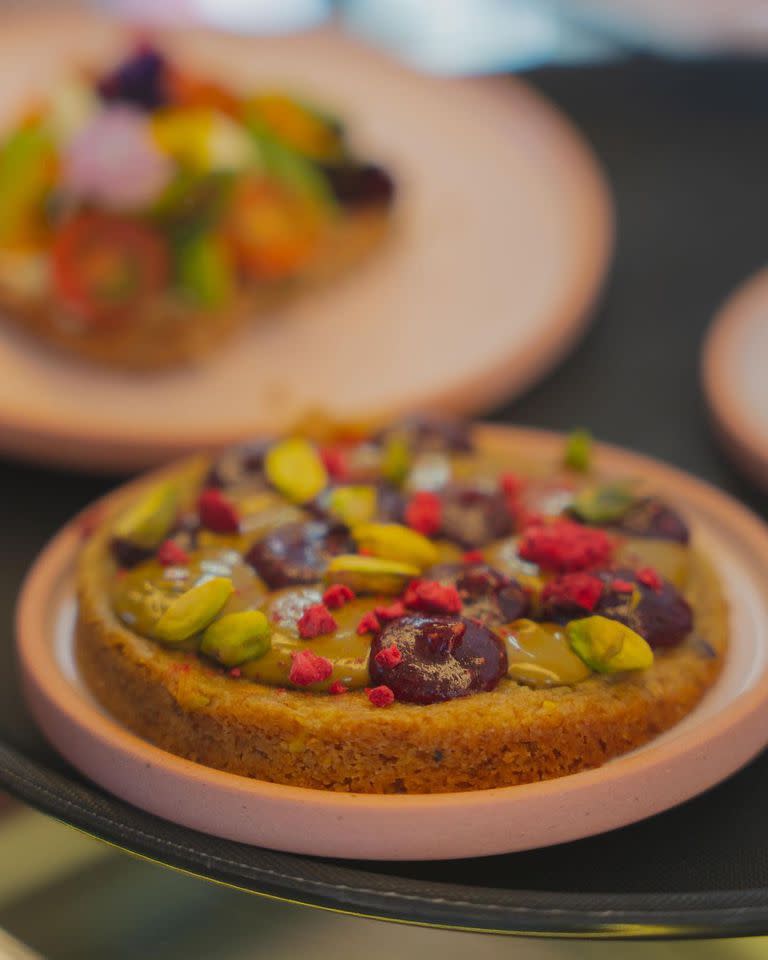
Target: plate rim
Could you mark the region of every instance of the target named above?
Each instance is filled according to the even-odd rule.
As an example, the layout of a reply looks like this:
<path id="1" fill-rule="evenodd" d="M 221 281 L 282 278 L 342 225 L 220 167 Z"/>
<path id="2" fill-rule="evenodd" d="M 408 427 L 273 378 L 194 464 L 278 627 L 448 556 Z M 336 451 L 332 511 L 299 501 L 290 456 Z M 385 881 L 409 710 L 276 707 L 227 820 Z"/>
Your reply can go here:
<path id="1" fill-rule="evenodd" d="M 425 837 L 419 850 L 401 850 L 394 856 L 379 843 L 375 853 L 363 853 L 357 845 L 348 846 L 351 852 L 340 852 L 338 837 L 309 837 L 288 844 L 257 842 L 290 852 L 361 859 L 442 859 L 519 851 L 579 839 L 635 822 L 684 802 L 736 772 L 768 743 L 768 730 L 761 732 L 757 723 L 747 738 L 743 734 L 768 703 L 768 667 L 757 679 L 753 687 L 692 730 L 686 730 L 670 740 L 587 772 L 537 783 L 460 793 L 394 796 L 339 793 L 270 783 L 215 770 L 166 752 L 144 741 L 84 699 L 60 671 L 46 630 L 47 602 L 79 542 L 82 514 L 64 526 L 41 552 L 24 581 L 17 606 L 17 650 L 28 700 L 34 715 L 61 754 L 107 790 L 113 789 L 69 753 L 66 738 L 62 747 L 62 720 L 98 742 L 99 748 L 132 763 L 155 766 L 168 777 L 247 802 L 274 803 L 290 819 L 310 804 L 315 813 L 372 818 L 406 812 L 424 827 L 436 813 L 463 816 L 468 812 L 489 811 L 533 799 L 540 810 L 543 803 L 559 806 L 604 790 L 631 809 L 617 794 L 643 782 L 648 770 L 671 762 L 692 764 L 691 780 L 660 802 L 644 797 L 640 814 L 634 808 L 630 817 L 609 807 L 610 817 L 586 826 L 575 821 L 547 839 L 499 846 L 468 849 L 466 838 L 453 839 L 436 854 L 434 838 Z M 727 520 L 727 528 L 768 564 L 768 528 L 743 505 L 700 479 L 647 457 L 607 445 L 599 445 L 598 457 L 609 466 L 612 461 L 675 486 L 680 484 L 699 510 Z M 477 432 L 482 443 L 529 443 L 535 451 L 560 449 L 562 434 L 546 431 L 484 425 Z M 714 771 L 705 770 L 694 762 L 703 745 L 731 736 L 736 727 L 742 732 Z M 167 803 L 160 809 L 115 790 L 115 794 L 156 815 L 168 817 Z M 217 828 L 211 834 L 254 844 L 239 831 Z M 144 481 L 142 477 L 105 496 L 97 505 Z M 182 819 L 175 822 L 201 830 L 201 824 Z M 418 842 L 418 827 L 412 831 Z"/>
<path id="2" fill-rule="evenodd" d="M 752 274 L 732 291 L 718 309 L 706 333 L 701 353 L 700 376 L 711 419 L 720 441 L 729 457 L 764 491 L 768 491 L 768 443 L 761 439 L 760 431 L 752 428 L 749 408 L 730 387 L 731 379 L 728 360 L 732 345 L 746 326 L 755 321 L 754 307 L 761 303 L 768 306 L 768 267 L 763 267 Z"/>
<path id="3" fill-rule="evenodd" d="M 499 100 L 514 93 L 531 105 L 540 123 L 558 143 L 567 159 L 559 166 L 570 195 L 578 198 L 579 209 L 574 215 L 574 224 L 580 216 L 581 243 L 572 245 L 568 287 L 564 287 L 546 323 L 540 321 L 525 346 L 502 353 L 486 370 L 470 374 L 430 394 L 397 402 L 373 412 L 375 419 L 392 419 L 411 409 L 473 414 L 521 394 L 558 365 L 585 333 L 606 283 L 613 257 L 616 225 L 612 190 L 602 163 L 583 132 L 551 99 L 527 82 L 511 76 L 495 77 L 450 78 L 447 82 L 471 86 Z M 70 418 L 58 419 L 54 410 L 45 415 L 0 409 L 0 448 L 7 454 L 63 467 L 105 471 L 145 468 L 199 449 L 214 450 L 246 438 L 248 430 L 211 429 L 192 437 L 190 431 L 174 435 L 173 430 L 147 439 L 138 428 L 115 437 L 108 429 L 82 431 Z M 379 50 L 327 27 L 297 34 L 306 42 L 330 36 L 336 41 L 362 50 L 373 60 L 394 61 Z M 52 13 L 13 13 L 8 22 L 41 24 L 50 16 L 66 21 L 71 14 L 60 11 Z M 159 27 L 157 35 L 223 35 L 223 31 L 188 26 L 175 30 Z M 88 18 L 98 23 L 111 23 L 107 18 L 91 13 Z M 62 356 L 56 362 L 78 365 L 78 359 Z M 419 75 L 412 67 L 400 62 L 401 69 Z M 29 349 L 45 349 L 45 345 L 29 344 Z"/>

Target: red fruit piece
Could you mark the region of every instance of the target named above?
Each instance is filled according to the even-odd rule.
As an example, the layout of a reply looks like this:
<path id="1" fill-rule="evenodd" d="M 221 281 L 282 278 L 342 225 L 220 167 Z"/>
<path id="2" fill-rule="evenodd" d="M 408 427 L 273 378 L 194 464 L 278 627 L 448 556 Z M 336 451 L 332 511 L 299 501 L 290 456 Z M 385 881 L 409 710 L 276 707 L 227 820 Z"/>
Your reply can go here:
<path id="1" fill-rule="evenodd" d="M 376 615 L 373 611 L 368 611 L 361 619 L 357 627 L 357 632 L 360 636 L 366 633 L 378 633 L 381 628 L 380 622 Z"/>
<path id="2" fill-rule="evenodd" d="M 616 578 L 610 584 L 611 588 L 618 593 L 631 593 L 634 588 L 634 584 L 630 581 Z"/>
<path id="3" fill-rule="evenodd" d="M 208 488 L 200 494 L 197 505 L 201 525 L 211 531 L 224 534 L 231 533 L 237 533 L 239 529 L 239 516 L 233 503 L 218 488 Z"/>
<path id="4" fill-rule="evenodd" d="M 355 598 L 355 593 L 347 586 L 343 584 L 332 584 L 324 593 L 322 599 L 326 607 L 330 609 L 337 609 L 342 607 Z"/>
<path id="5" fill-rule="evenodd" d="M 467 565 L 482 563 L 485 561 L 481 550 L 471 550 L 465 552 L 462 557 L 462 562 Z"/>
<path id="6" fill-rule="evenodd" d="M 347 458 L 343 449 L 337 446 L 329 446 L 320 448 L 319 453 L 328 474 L 334 480 L 341 481 L 347 479 L 349 472 Z"/>
<path id="7" fill-rule="evenodd" d="M 583 573 L 569 573 L 548 582 L 543 589 L 541 598 L 542 605 L 546 607 L 550 605 L 567 607 L 572 605 L 590 612 L 594 610 L 603 592 L 603 582 L 598 577 Z M 630 592 L 633 587 L 630 583 Z"/>
<path id="8" fill-rule="evenodd" d="M 376 662 L 381 666 L 385 668 L 390 668 L 398 665 L 402 660 L 402 655 L 396 644 L 392 643 L 391 645 L 382 649 L 376 653 L 375 658 Z"/>
<path id="9" fill-rule="evenodd" d="M 331 675 L 333 668 L 331 661 L 308 650 L 292 651 L 292 663 L 289 674 L 289 680 L 294 684 L 300 686 L 307 686 L 311 684 L 324 681 Z"/>
<path id="10" fill-rule="evenodd" d="M 329 688 L 329 693 L 332 695 L 341 695 L 348 692 L 348 687 L 339 680 L 333 682 Z"/>
<path id="11" fill-rule="evenodd" d="M 322 602 L 312 605 L 306 609 L 298 621 L 297 628 L 300 635 L 303 639 L 311 639 L 321 635 L 329 634 L 336 630 L 338 625 L 326 606 Z"/>
<path id="12" fill-rule="evenodd" d="M 545 569 L 563 573 L 580 571 L 607 564 L 610 560 L 614 549 L 613 542 L 604 531 L 583 526 L 568 520 L 556 520 L 548 524 L 528 526 L 523 532 L 518 551 L 521 558 L 535 563 Z"/>
<path id="13" fill-rule="evenodd" d="M 636 576 L 638 581 L 651 589 L 655 591 L 660 591 L 662 587 L 663 582 L 659 574 L 652 567 L 645 567 L 637 571 Z"/>
<path id="14" fill-rule="evenodd" d="M 423 612 L 453 614 L 461 612 L 462 602 L 458 592 L 454 586 L 442 584 L 436 581 L 420 580 L 414 580 L 408 586 L 403 597 L 403 604 L 410 609 Z"/>
<path id="15" fill-rule="evenodd" d="M 523 488 L 523 481 L 518 475 L 508 472 L 501 475 L 499 479 L 500 487 L 502 491 L 507 497 L 516 498 L 521 492 Z"/>
<path id="16" fill-rule="evenodd" d="M 400 601 L 396 601 L 388 606 L 379 606 L 374 608 L 374 613 L 380 623 L 387 622 L 396 619 L 405 615 L 406 611 L 404 604 Z"/>
<path id="17" fill-rule="evenodd" d="M 372 705 L 378 707 L 385 707 L 389 706 L 394 702 L 395 698 L 393 691 L 387 685 L 381 685 L 374 688 L 366 688 L 366 693 Z"/>
<path id="18" fill-rule="evenodd" d="M 405 509 L 405 521 L 409 527 L 426 536 L 433 536 L 440 530 L 442 519 L 442 509 L 439 497 L 431 492 L 424 491 L 416 493 L 412 496 Z"/>
<path id="19" fill-rule="evenodd" d="M 166 540 L 159 547 L 157 553 L 157 558 L 161 565 L 166 566 L 183 566 L 189 563 L 190 558 L 187 552 L 173 540 Z"/>

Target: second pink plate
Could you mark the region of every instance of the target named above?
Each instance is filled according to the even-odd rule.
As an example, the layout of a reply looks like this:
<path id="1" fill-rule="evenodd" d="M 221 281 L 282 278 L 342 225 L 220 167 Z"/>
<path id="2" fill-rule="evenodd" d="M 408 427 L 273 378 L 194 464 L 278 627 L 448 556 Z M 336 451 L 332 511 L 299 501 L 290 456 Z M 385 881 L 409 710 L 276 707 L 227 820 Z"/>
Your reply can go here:
<path id="1" fill-rule="evenodd" d="M 599 465 L 617 475 L 638 476 L 686 510 L 696 541 L 716 562 L 731 609 L 731 645 L 723 675 L 698 707 L 678 725 L 643 748 L 592 771 L 529 785 L 451 794 L 379 796 L 310 790 L 253 780 L 211 769 L 164 752 L 129 732 L 95 703 L 79 678 L 73 655 L 74 565 L 80 541 L 78 520 L 65 527 L 44 550 L 27 580 L 18 606 L 18 648 L 27 698 L 36 719 L 52 744 L 76 767 L 101 786 L 142 809 L 197 830 L 238 841 L 303 854 L 361 859 L 442 859 L 504 853 L 569 841 L 619 827 L 672 807 L 721 781 L 753 757 L 768 741 L 768 532 L 760 521 L 733 500 L 696 479 L 651 460 L 605 446 L 599 450 Z M 482 442 L 500 449 L 526 449 L 534 459 L 553 460 L 560 456 L 563 440 L 559 435 L 486 426 L 480 433 Z"/>

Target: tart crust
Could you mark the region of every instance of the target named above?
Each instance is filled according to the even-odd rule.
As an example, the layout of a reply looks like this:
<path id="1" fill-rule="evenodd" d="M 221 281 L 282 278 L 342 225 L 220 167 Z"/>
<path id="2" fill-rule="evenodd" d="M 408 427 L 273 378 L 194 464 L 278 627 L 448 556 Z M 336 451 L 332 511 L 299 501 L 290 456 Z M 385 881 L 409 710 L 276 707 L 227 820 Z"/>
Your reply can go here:
<path id="1" fill-rule="evenodd" d="M 33 300 L 0 281 L 0 306 L 5 319 L 23 332 L 34 336 L 60 351 L 77 355 L 86 360 L 124 370 L 149 371 L 193 363 L 202 359 L 259 314 L 279 307 L 317 285 L 337 279 L 357 265 L 384 241 L 391 227 L 392 214 L 389 209 L 374 209 L 358 213 L 343 213 L 329 232 L 328 238 L 310 265 L 296 279 L 243 293 L 226 309 L 214 310 L 193 309 L 176 296 L 160 296 L 143 305 L 127 324 L 85 330 L 53 297 Z"/>
<path id="2" fill-rule="evenodd" d="M 281 689 L 231 677 L 194 656 L 166 649 L 129 631 L 114 617 L 107 589 L 115 568 L 108 549 L 109 523 L 102 523 L 84 548 L 80 562 L 78 588 L 77 654 L 82 675 L 97 700 L 129 729 L 163 749 L 208 766 L 254 778 L 305 787 L 369 793 L 427 793 L 491 788 L 558 777 L 595 767 L 654 738 L 688 714 L 719 675 L 727 649 L 727 609 L 718 578 L 705 558 L 693 551 L 688 596 L 696 615 L 692 637 L 678 648 L 657 652 L 654 666 L 642 673 L 593 677 L 576 686 L 535 690 L 504 679 L 494 691 L 427 706 L 397 703 L 385 709 L 373 707 L 363 691 L 333 696 Z"/>

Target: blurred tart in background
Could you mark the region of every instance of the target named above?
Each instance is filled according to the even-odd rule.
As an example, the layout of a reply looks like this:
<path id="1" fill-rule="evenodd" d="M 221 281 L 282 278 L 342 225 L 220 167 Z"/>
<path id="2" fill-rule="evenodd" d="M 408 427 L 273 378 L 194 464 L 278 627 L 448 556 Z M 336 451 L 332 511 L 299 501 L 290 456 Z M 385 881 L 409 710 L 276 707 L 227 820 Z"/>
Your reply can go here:
<path id="1" fill-rule="evenodd" d="M 256 313 L 314 283 L 346 271 L 380 242 L 388 230 L 395 186 L 388 172 L 354 154 L 341 122 L 323 110 L 285 92 L 265 90 L 239 95 L 211 79 L 178 67 L 152 46 L 143 43 L 123 62 L 106 74 L 81 76 L 63 83 L 46 101 L 29 107 L 0 145 L 0 305 L 13 322 L 50 343 L 94 361 L 125 369 L 149 369 L 180 365 L 204 356 Z"/>

